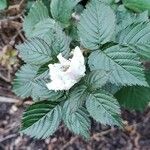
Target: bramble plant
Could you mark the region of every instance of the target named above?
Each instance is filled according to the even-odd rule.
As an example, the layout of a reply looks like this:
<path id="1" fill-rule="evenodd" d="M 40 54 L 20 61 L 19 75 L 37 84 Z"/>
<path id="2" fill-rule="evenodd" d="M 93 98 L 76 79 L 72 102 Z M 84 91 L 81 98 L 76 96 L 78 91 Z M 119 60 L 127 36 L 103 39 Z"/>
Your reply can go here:
<path id="1" fill-rule="evenodd" d="M 147 10 L 140 13 L 136 14 L 130 10 L 126 9 L 121 2 L 110 0 L 91 0 L 87 2 L 85 8 L 81 5 L 80 0 L 51 0 L 50 7 L 46 7 L 42 1 L 38 1 L 34 3 L 24 21 L 23 27 L 27 40 L 22 44 L 17 46 L 21 57 L 25 63 L 17 73 L 13 83 L 13 90 L 18 97 L 25 98 L 32 97 L 34 104 L 28 107 L 23 115 L 22 124 L 22 132 L 36 138 L 47 138 L 55 132 L 62 121 L 73 133 L 81 135 L 87 139 L 90 135 L 91 117 L 97 121 L 105 125 L 116 126 L 122 127 L 123 123 L 121 116 L 120 106 L 133 110 L 143 110 L 148 104 L 150 100 L 150 71 L 144 68 L 143 62 L 150 60 L 150 24 Z"/>

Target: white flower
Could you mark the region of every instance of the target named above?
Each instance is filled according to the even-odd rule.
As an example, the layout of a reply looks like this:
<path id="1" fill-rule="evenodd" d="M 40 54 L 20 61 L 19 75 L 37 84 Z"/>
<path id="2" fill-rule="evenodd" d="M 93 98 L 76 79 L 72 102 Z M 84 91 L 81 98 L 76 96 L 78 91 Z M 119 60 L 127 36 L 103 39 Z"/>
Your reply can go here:
<path id="1" fill-rule="evenodd" d="M 50 76 L 51 82 L 47 84 L 46 84 L 49 90 L 56 90 L 54 91 L 63 90 L 68 90 L 76 83 L 85 75 L 85 70 L 84 57 L 79 47 L 76 47 L 74 51 L 72 52 L 73 54 L 73 58 L 68 60 L 63 57 L 61 53 L 57 56 L 58 59 L 60 63 L 50 64 L 48 65 L 50 70 Z"/>

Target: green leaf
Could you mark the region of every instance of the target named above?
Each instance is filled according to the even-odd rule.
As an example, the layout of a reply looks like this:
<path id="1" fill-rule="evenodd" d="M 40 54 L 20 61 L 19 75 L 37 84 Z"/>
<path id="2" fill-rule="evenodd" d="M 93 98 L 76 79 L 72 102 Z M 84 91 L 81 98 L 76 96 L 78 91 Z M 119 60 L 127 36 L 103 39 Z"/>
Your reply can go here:
<path id="1" fill-rule="evenodd" d="M 147 86 L 147 82 L 145 81 L 145 77 L 143 69 L 141 64 L 137 55 L 130 50 L 129 48 L 125 47 L 121 47 L 117 45 L 109 48 L 104 51 L 102 51 L 98 50 L 94 52 L 89 56 L 89 60 L 88 63 L 91 70 L 97 70 L 101 69 L 103 70 L 107 70 L 111 72 L 109 80 L 112 83 L 120 86 L 121 85 L 136 85 Z"/>
<path id="2" fill-rule="evenodd" d="M 0 10 L 4 10 L 7 6 L 7 1 L 5 0 L 1 0 L 0 3 Z"/>
<path id="3" fill-rule="evenodd" d="M 71 39 L 64 33 L 62 28 L 61 28 L 59 24 L 52 19 L 48 18 L 49 19 L 46 19 L 38 23 L 32 31 L 32 37 L 39 37 L 43 39 L 47 44 L 51 45 L 52 53 L 53 56 L 55 56 L 59 54 L 60 53 L 64 54 L 63 55 L 63 56 L 67 56 L 70 50 L 69 46 L 70 46 Z"/>
<path id="4" fill-rule="evenodd" d="M 97 49 L 99 48 L 101 44 L 105 44 L 107 42 L 112 40 L 115 30 L 115 15 L 113 11 L 110 7 L 111 6 L 105 5 L 105 4 L 98 1 L 93 1 L 88 4 L 82 15 L 80 19 L 80 22 L 78 26 L 79 34 L 81 42 L 83 45 L 85 47 L 89 49 Z"/>
<path id="5" fill-rule="evenodd" d="M 22 44 L 18 46 L 17 45 L 17 49 L 19 49 L 20 55 L 25 62 L 35 65 L 42 65 L 48 62 L 52 61 L 52 49 L 50 45 L 49 45 L 43 40 L 39 38 L 34 38 L 26 41 Z"/>
<path id="6" fill-rule="evenodd" d="M 63 26 L 68 26 L 70 23 L 69 22 L 71 18 L 72 13 L 74 8 L 78 3 L 79 2 L 81 1 L 79 0 L 52 0 L 51 3 L 51 13 L 54 19 L 60 22 L 60 24 L 61 22 Z"/>
<path id="7" fill-rule="evenodd" d="M 48 101 L 41 101 L 43 102 L 39 102 L 32 105 L 27 109 L 23 116 L 22 123 L 22 130 L 21 132 L 26 134 L 30 136 L 30 137 L 34 137 L 40 139 L 42 138 L 43 139 L 47 138 L 55 132 L 59 125 L 61 120 L 62 112 L 61 108 L 57 103 Z"/>
<path id="8" fill-rule="evenodd" d="M 87 109 L 91 116 L 97 121 L 103 124 L 112 125 L 122 126 L 120 115 L 121 111 L 120 110 L 119 103 L 117 101 L 112 95 L 108 94 L 104 91 L 99 90 L 89 94 L 87 99 L 86 104 Z"/>
<path id="9" fill-rule="evenodd" d="M 43 20 L 38 22 L 34 27 L 34 28 L 30 33 L 30 38 L 37 37 L 41 38 L 42 39 L 47 43 L 50 45 L 52 44 L 52 37 L 54 33 L 53 29 L 54 31 L 56 24 L 56 23 L 53 19 L 49 18 L 45 18 L 47 19 L 43 19 Z"/>
<path id="10" fill-rule="evenodd" d="M 114 0 L 91 0 L 93 1 L 97 1 L 102 2 L 108 4 L 112 4 L 116 1 Z"/>
<path id="11" fill-rule="evenodd" d="M 147 10 L 149 10 L 149 15 L 150 13 L 150 1 L 148 0 L 123 0 L 123 4 L 126 5 L 124 6 L 136 12 L 141 12 Z"/>
<path id="12" fill-rule="evenodd" d="M 120 104 L 126 108 L 133 110 L 138 110 L 142 111 L 147 107 L 149 102 L 150 102 L 150 88 L 142 87 L 138 86 L 134 86 L 132 87 L 125 87 L 121 89 L 121 90 L 116 93 L 116 95 L 115 95 L 118 100 Z"/>
<path id="13" fill-rule="evenodd" d="M 90 134 L 89 136 L 89 130 L 91 125 L 91 121 L 90 121 L 88 112 L 87 111 L 84 107 L 81 106 L 75 109 L 72 109 L 72 104 L 71 106 L 69 101 L 66 101 L 63 107 L 63 120 L 65 124 L 69 129 L 70 130 L 74 132 L 76 134 L 84 136 L 85 138 L 89 138 Z"/>
<path id="14" fill-rule="evenodd" d="M 126 108 L 133 110 L 137 110 L 144 111 L 144 110 L 148 105 L 150 101 L 150 88 L 142 87 L 138 86 L 135 86 L 131 87 L 124 87 L 119 91 L 115 95 L 118 100 L 120 104 Z M 150 79 L 148 79 L 150 76 L 150 72 L 147 72 L 146 75 L 147 75 L 147 79 L 149 83 L 150 86 Z"/>
<path id="15" fill-rule="evenodd" d="M 140 55 L 148 58 L 149 60 L 150 58 L 150 23 L 148 22 L 143 22 L 141 23 L 134 23 L 128 26 L 117 35 L 117 41 L 118 43 L 129 47 L 135 51 L 136 53 Z"/>
<path id="16" fill-rule="evenodd" d="M 88 74 L 87 75 L 85 78 L 85 80 L 87 87 L 89 87 L 92 91 L 96 89 L 100 88 L 106 84 L 109 78 L 110 74 L 110 72 L 109 71 L 99 70 L 94 70 L 96 71 L 92 71 Z"/>
<path id="17" fill-rule="evenodd" d="M 79 107 L 82 106 L 85 101 L 88 94 L 87 91 L 87 85 L 86 87 L 83 83 L 83 85 L 79 85 L 71 90 L 69 94 L 68 101 L 70 104 L 70 109 L 75 110 Z"/>
<path id="18" fill-rule="evenodd" d="M 104 90 L 113 95 L 122 88 L 122 86 L 118 86 L 115 84 L 113 84 L 109 82 L 110 83 L 105 84 L 102 88 Z"/>
<path id="19" fill-rule="evenodd" d="M 13 82 L 13 92 L 18 96 L 24 99 L 25 98 L 27 98 L 31 96 L 35 101 L 42 100 L 48 100 L 46 99 L 52 100 L 56 100 L 60 97 L 61 97 L 63 93 L 61 92 L 59 92 L 49 91 L 47 87 L 46 86 L 45 79 L 48 83 L 47 78 L 47 72 L 45 75 L 44 73 L 40 75 L 38 74 L 37 76 L 37 73 L 39 69 L 40 68 L 36 66 L 32 66 L 28 64 L 23 66 L 22 66 L 20 70 L 16 73 L 16 77 Z"/>
<path id="20" fill-rule="evenodd" d="M 133 23 L 138 23 L 142 22 L 149 21 L 148 15 L 148 11 L 146 11 L 142 13 L 136 14 L 124 8 L 124 6 L 120 5 L 118 8 L 117 13 L 116 11 L 117 21 L 117 32 L 119 32 L 124 29 L 128 26 L 132 24 Z"/>
<path id="21" fill-rule="evenodd" d="M 34 3 L 34 4 L 31 8 L 29 13 L 25 18 L 23 25 L 23 28 L 27 37 L 30 37 L 31 34 L 33 29 L 34 29 L 35 25 L 46 18 L 50 17 L 49 16 L 48 11 L 46 7 L 42 2 L 38 0 L 38 1 Z"/>

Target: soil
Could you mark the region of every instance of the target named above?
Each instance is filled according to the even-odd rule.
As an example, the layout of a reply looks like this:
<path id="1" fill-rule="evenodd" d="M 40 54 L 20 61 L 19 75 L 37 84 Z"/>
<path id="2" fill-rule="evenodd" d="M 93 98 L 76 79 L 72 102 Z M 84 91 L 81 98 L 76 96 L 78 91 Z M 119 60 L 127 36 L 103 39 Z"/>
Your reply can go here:
<path id="1" fill-rule="evenodd" d="M 23 135 L 19 132 L 22 113 L 31 101 L 32 100 L 28 99 L 23 102 L 22 101 L 18 102 L 17 99 L 18 99 L 11 91 L 11 83 L 15 73 L 22 61 L 16 55 L 15 60 L 16 62 L 12 64 L 0 63 L 0 150 L 150 150 L 150 108 L 147 108 L 144 113 L 138 112 L 130 112 L 126 110 L 122 109 L 122 116 L 126 125 L 124 129 L 112 128 L 108 126 L 104 126 L 92 121 L 91 134 L 91 138 L 87 141 L 79 136 L 73 135 L 62 123 L 56 133 L 48 139 L 44 140 L 39 140 L 33 139 L 27 136 Z M 16 17 L 22 13 L 18 8 L 15 12 L 8 8 L 9 11 L 2 12 L 2 15 L 0 15 L 0 57 L 6 51 L 10 49 L 12 50 L 15 49 L 14 45 L 19 43 L 24 40 L 24 36 L 21 25 L 22 21 L 22 16 Z M 11 5 L 16 5 L 17 9 L 19 4 L 20 0 L 12 0 Z M 9 101 L 3 101 L 2 102 L 3 98 L 9 99 Z M 19 8 L 23 10 L 23 5 Z M 14 17 L 13 19 L 9 17 Z"/>

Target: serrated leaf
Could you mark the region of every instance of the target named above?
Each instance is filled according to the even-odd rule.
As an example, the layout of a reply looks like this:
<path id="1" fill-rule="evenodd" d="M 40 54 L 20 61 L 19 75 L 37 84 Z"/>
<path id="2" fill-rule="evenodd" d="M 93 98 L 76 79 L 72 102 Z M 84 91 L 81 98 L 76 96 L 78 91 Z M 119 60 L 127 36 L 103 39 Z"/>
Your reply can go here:
<path id="1" fill-rule="evenodd" d="M 87 75 L 85 78 L 85 82 L 88 88 L 89 87 L 92 91 L 99 88 L 100 88 L 106 84 L 109 78 L 110 72 L 109 71 L 99 70 L 94 70 L 96 71 L 92 71 L 88 74 Z"/>
<path id="2" fill-rule="evenodd" d="M 72 13 L 74 8 L 78 3 L 79 2 L 81 1 L 79 0 L 52 0 L 51 3 L 51 13 L 54 19 L 60 22 L 60 24 L 61 22 L 63 26 L 68 26 L 69 24 L 69 22 L 71 18 Z"/>
<path id="3" fill-rule="evenodd" d="M 79 34 L 81 42 L 85 48 L 92 49 L 98 49 L 100 45 L 112 40 L 115 30 L 115 15 L 113 11 L 110 7 L 111 6 L 105 5 L 105 4 L 98 1 L 94 1 L 89 3 L 81 16 L 79 25 L 78 26 Z"/>
<path id="4" fill-rule="evenodd" d="M 66 101 L 63 107 L 63 120 L 65 124 L 69 129 L 70 130 L 74 132 L 76 134 L 84 136 L 85 138 L 89 138 L 89 130 L 91 125 L 91 121 L 90 121 L 88 113 L 85 108 L 81 106 L 75 109 L 72 109 L 72 104 L 71 106 L 69 101 Z"/>
<path id="5" fill-rule="evenodd" d="M 75 110 L 79 107 L 82 106 L 85 101 L 88 94 L 87 91 L 87 86 L 85 85 L 78 85 L 78 86 L 72 89 L 69 94 L 68 101 L 70 104 L 70 109 Z"/>
<path id="6" fill-rule="evenodd" d="M 0 10 L 4 10 L 7 6 L 7 1 L 5 0 L 1 0 L 0 3 Z"/>
<path id="7" fill-rule="evenodd" d="M 118 100 L 120 104 L 126 108 L 133 110 L 138 110 L 143 111 L 148 105 L 150 101 L 150 88 L 137 86 L 134 86 L 130 87 L 124 87 L 115 94 L 115 96 Z M 147 77 L 147 80 L 149 83 L 150 86 L 150 81 L 149 76 L 150 78 L 150 72 L 148 72 L 146 73 Z"/>
<path id="8" fill-rule="evenodd" d="M 150 59 L 150 49 L 149 51 L 150 43 L 150 23 L 148 22 L 143 22 L 141 23 L 134 23 L 128 26 L 117 35 L 117 42 L 120 44 L 130 47 L 132 49 L 138 54 L 142 56 L 146 57 Z"/>
<path id="9" fill-rule="evenodd" d="M 106 92 L 99 90 L 92 93 L 87 97 L 86 106 L 87 109 L 91 116 L 97 121 L 105 125 L 113 125 L 122 126 L 120 114 L 121 113 L 120 109 L 119 104 L 115 98 L 111 95 L 106 93 Z"/>
<path id="10" fill-rule="evenodd" d="M 108 4 L 112 4 L 116 1 L 114 0 L 91 0 L 93 1 L 97 1 L 102 2 Z"/>
<path id="11" fill-rule="evenodd" d="M 22 130 L 21 132 L 26 134 L 30 136 L 30 137 L 34 137 L 39 139 L 43 139 L 47 138 L 55 132 L 59 125 L 61 120 L 62 112 L 61 108 L 58 104 L 58 103 L 47 101 L 43 101 L 34 104 L 30 106 L 29 107 L 26 111 L 23 116 L 22 123 Z"/>
<path id="12" fill-rule="evenodd" d="M 21 58 L 26 62 L 34 65 L 42 65 L 48 62 L 52 61 L 52 49 L 50 45 L 49 45 L 43 40 L 39 38 L 34 38 L 26 41 L 22 44 L 18 46 L 17 47 L 18 51 L 19 50 Z"/>
<path id="13" fill-rule="evenodd" d="M 24 99 L 31 96 L 35 101 L 42 100 L 48 100 L 46 99 L 52 100 L 56 100 L 60 97 L 61 97 L 63 93 L 61 92 L 59 92 L 49 91 L 46 86 L 45 79 L 46 77 L 47 79 L 47 74 L 42 74 L 37 76 L 37 73 L 39 69 L 40 68 L 36 66 L 32 66 L 28 64 L 23 66 L 22 66 L 20 70 L 16 73 L 16 77 L 13 82 L 13 92 L 18 96 Z"/>
<path id="14" fill-rule="evenodd" d="M 145 77 L 143 69 L 139 60 L 139 57 L 128 48 L 126 47 L 121 47 L 117 45 L 109 48 L 104 51 L 100 51 L 100 50 L 94 52 L 89 56 L 89 60 L 88 63 L 90 67 L 91 70 L 97 70 L 101 69 L 103 70 L 107 70 L 111 72 L 109 80 L 112 83 L 118 85 L 136 85 L 147 86 L 147 82 L 145 81 Z"/>
<path id="15" fill-rule="evenodd" d="M 147 107 L 149 102 L 150 102 L 150 89 L 145 87 L 134 86 L 132 87 L 125 87 L 121 89 L 121 90 L 116 93 L 116 95 L 115 95 L 119 102 L 122 106 L 128 109 L 134 110 L 138 110 L 142 111 Z"/>
<path id="16" fill-rule="evenodd" d="M 29 13 L 25 18 L 23 25 L 23 28 L 27 37 L 30 37 L 31 34 L 33 29 L 34 29 L 35 25 L 46 18 L 50 17 L 49 16 L 48 10 L 47 9 L 45 5 L 44 7 L 44 4 L 40 1 L 36 1 L 38 2 L 35 2 L 33 6 L 31 8 Z"/>
<path id="17" fill-rule="evenodd" d="M 48 18 L 49 19 L 46 19 L 42 21 L 37 24 L 32 32 L 32 37 L 39 37 L 43 39 L 47 44 L 51 45 L 52 53 L 53 56 L 57 56 L 60 52 L 61 54 L 62 52 L 63 56 L 67 56 L 70 50 L 70 48 L 69 48 L 71 40 L 65 33 L 58 23 L 56 22 L 52 19 Z"/>
<path id="18" fill-rule="evenodd" d="M 148 10 L 150 15 L 150 1 L 148 0 L 137 0 L 139 1 L 135 0 L 123 0 L 123 4 L 126 5 L 124 6 L 130 9 L 135 12 L 139 12 L 138 13 L 143 11 Z"/>
<path id="19" fill-rule="evenodd" d="M 116 11 L 117 21 L 117 30 L 116 28 L 117 32 L 116 30 L 117 33 L 124 29 L 128 26 L 132 24 L 133 23 L 138 23 L 142 22 L 149 21 L 148 15 L 148 11 L 146 11 L 142 13 L 136 14 L 126 9 L 121 5 L 118 7 L 117 13 Z"/>
<path id="20" fill-rule="evenodd" d="M 54 33 L 54 29 L 56 25 L 56 23 L 53 19 L 49 18 L 45 18 L 47 19 L 43 19 L 43 20 L 38 22 L 35 26 L 33 30 L 32 30 L 30 34 L 30 38 L 37 37 L 41 38 L 42 39 L 47 43 L 50 45 L 52 44 L 52 37 Z"/>
<path id="21" fill-rule="evenodd" d="M 122 86 L 118 86 L 115 84 L 113 84 L 109 82 L 110 83 L 105 84 L 102 88 L 104 90 L 113 95 L 122 88 Z"/>

